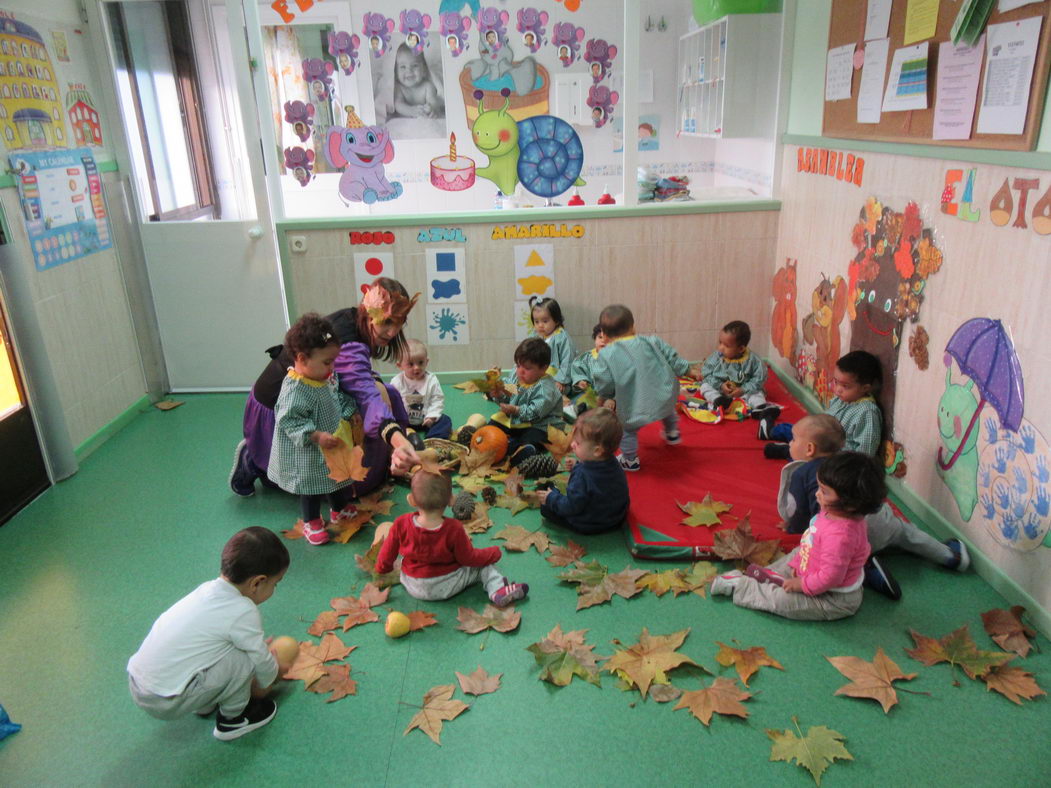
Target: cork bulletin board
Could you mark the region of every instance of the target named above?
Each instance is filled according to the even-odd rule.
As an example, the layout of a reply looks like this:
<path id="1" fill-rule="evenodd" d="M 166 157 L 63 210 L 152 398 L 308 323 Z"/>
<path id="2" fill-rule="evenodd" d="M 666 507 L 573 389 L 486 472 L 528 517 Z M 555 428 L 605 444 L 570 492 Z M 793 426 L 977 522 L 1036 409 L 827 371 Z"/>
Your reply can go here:
<path id="1" fill-rule="evenodd" d="M 934 108 L 936 103 L 938 50 L 941 43 L 950 40 L 950 31 L 961 4 L 953 0 L 941 0 L 935 36 L 927 40 L 929 45 L 928 56 L 927 109 L 883 112 L 879 123 L 857 124 L 857 100 L 862 70 L 853 70 L 850 99 L 824 102 L 823 135 L 830 137 L 921 144 L 1016 150 L 1034 150 L 1037 141 L 1047 88 L 1051 49 L 1051 3 L 1046 0 L 1002 13 L 994 7 L 987 24 L 996 24 L 1041 16 L 1042 20 L 1023 134 L 977 134 L 976 130 L 984 85 L 984 56 L 970 138 L 963 140 L 933 140 Z M 868 0 L 833 0 L 828 48 L 853 43 L 863 48 Z M 893 0 L 888 33 L 889 52 L 884 80 L 884 90 L 890 72 L 893 53 L 902 46 L 908 0 Z"/>

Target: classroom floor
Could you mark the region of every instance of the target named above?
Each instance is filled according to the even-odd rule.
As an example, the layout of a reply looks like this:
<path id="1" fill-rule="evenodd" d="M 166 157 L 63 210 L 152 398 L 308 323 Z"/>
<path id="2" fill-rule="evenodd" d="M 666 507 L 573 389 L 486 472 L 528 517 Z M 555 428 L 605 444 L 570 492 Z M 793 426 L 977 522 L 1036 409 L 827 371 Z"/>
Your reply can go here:
<path id="1" fill-rule="evenodd" d="M 643 594 L 575 612 L 576 594 L 536 552 L 505 554 L 505 573 L 532 586 L 518 632 L 468 635 L 456 629 L 457 607 L 483 608 L 484 594 L 476 587 L 447 602 L 415 604 L 396 586 L 386 607 L 433 612 L 440 624 L 395 641 L 385 636 L 380 622 L 343 632 L 359 693 L 331 704 L 292 681 L 281 690 L 273 723 L 232 743 L 215 741 L 208 720 L 155 721 L 137 708 L 128 695 L 125 665 L 159 613 L 217 571 L 220 547 L 233 532 L 250 524 L 287 529 L 298 515 L 294 498 L 267 490 L 243 500 L 230 493 L 225 482 L 239 433 L 243 396 L 198 394 L 174 411 L 144 413 L 87 459 L 78 474 L 49 491 L 0 529 L 0 703 L 24 729 L 0 742 L 0 785 L 9 786 L 70 785 L 236 785 L 322 783 L 365 785 L 813 785 L 810 775 L 797 765 L 770 761 L 771 742 L 765 730 L 826 725 L 840 732 L 854 761 L 837 761 L 823 774 L 822 785 L 1046 785 L 1051 704 L 1046 697 L 1018 706 L 967 677 L 945 664 L 926 667 L 906 656 L 910 628 L 938 638 L 966 624 L 981 649 L 996 648 L 982 629 L 980 612 L 1007 604 L 977 575 L 947 572 L 905 555 L 887 560 L 905 590 L 899 603 L 869 592 L 857 616 L 834 623 L 801 623 L 735 607 L 728 598 Z M 577 679 L 562 689 L 541 681 L 529 647 L 558 624 L 565 630 L 584 629 L 597 654 L 611 655 L 614 639 L 633 645 L 644 627 L 658 635 L 691 628 L 681 652 L 717 675 L 735 675 L 715 662 L 716 642 L 764 647 L 785 669 L 762 668 L 752 679 L 748 719 L 716 715 L 707 729 L 687 711 L 643 699 L 604 673 L 601 688 Z M 371 542 L 368 528 L 346 545 L 310 547 L 301 540 L 287 543 L 293 560 L 286 578 L 261 610 L 267 632 L 307 639 L 306 628 L 332 597 L 358 593 L 366 580 L 353 561 Z M 472 708 L 444 726 L 440 747 L 418 730 L 402 736 L 426 691 L 480 666 L 503 677 L 496 693 L 465 699 Z M 851 654 L 871 661 L 878 646 L 916 680 L 898 683 L 900 701 L 887 715 L 875 701 L 833 696 L 847 681 L 824 658 Z M 632 564 L 620 533 L 576 540 L 613 572 Z M 1018 661 L 1045 687 L 1051 685 L 1051 648 L 1039 637 L 1040 652 Z M 447 387 L 449 411 L 457 424 L 486 403 Z M 495 531 L 508 522 L 539 528 L 539 513 L 492 509 Z M 712 682 L 708 673 L 672 671 L 673 683 L 691 691 Z M 405 487 L 395 487 L 396 515 L 405 511 Z M 499 544 L 486 535 L 474 538 L 477 545 Z"/>

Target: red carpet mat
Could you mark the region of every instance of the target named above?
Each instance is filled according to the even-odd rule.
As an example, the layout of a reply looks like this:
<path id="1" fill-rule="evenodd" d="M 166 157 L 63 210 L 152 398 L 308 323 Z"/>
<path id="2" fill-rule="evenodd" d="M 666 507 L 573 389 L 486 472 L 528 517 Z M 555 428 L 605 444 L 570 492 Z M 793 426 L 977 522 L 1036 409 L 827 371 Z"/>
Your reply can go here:
<path id="1" fill-rule="evenodd" d="M 713 531 L 736 528 L 737 518 L 749 514 L 754 537 L 759 540 L 779 539 L 787 552 L 798 544 L 799 535 L 790 535 L 775 527 L 780 520 L 775 506 L 782 462 L 765 459 L 762 453 L 764 442 L 756 439 L 758 422 L 750 418 L 740 421 L 724 421 L 716 425 L 702 424 L 682 415 L 680 423 L 683 442 L 677 446 L 666 446 L 660 436 L 660 423 L 650 424 L 639 433 L 641 471 L 627 474 L 631 497 L 626 533 L 630 552 L 636 557 L 672 560 L 712 558 Z M 709 491 L 714 499 L 734 506 L 720 517 L 724 524 L 714 528 L 685 526 L 680 523 L 687 515 L 676 504 L 702 500 Z M 772 371 L 766 385 L 768 400 L 784 407 L 780 420 L 795 422 L 807 413 L 790 395 Z"/>

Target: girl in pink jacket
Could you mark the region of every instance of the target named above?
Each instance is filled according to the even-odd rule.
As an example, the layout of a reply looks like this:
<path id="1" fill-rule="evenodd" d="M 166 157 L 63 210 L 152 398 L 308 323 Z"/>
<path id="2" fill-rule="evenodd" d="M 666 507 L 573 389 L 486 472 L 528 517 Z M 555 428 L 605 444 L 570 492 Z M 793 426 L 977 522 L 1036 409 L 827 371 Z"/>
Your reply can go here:
<path id="1" fill-rule="evenodd" d="M 768 567 L 750 565 L 744 573 L 737 571 L 715 577 L 711 586 L 712 594 L 732 595 L 735 605 L 771 612 L 788 618 L 806 620 L 831 620 L 852 616 L 860 606 L 862 598 L 863 567 L 869 553 L 865 516 L 879 510 L 887 493 L 883 471 L 872 457 L 856 452 L 842 452 L 828 458 L 819 469 L 817 499 L 820 509 L 803 535 L 797 548 Z"/>

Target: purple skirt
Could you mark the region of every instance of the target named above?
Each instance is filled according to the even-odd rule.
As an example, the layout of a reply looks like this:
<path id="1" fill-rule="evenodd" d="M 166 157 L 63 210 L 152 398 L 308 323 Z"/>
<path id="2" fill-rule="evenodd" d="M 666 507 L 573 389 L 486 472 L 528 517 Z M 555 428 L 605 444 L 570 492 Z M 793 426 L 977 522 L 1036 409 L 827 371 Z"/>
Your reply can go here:
<path id="1" fill-rule="evenodd" d="M 261 476 L 265 479 L 271 451 L 275 421 L 274 411 L 259 402 L 251 392 L 246 403 L 243 420 L 243 433 L 246 443 L 249 457 Z M 354 498 L 370 493 L 385 481 L 389 472 L 391 448 L 379 437 L 365 436 L 363 465 L 368 469 L 365 479 L 344 489 L 351 490 Z M 404 426 L 408 420 L 400 395 L 391 385 L 385 385 L 390 398 L 395 419 Z"/>

